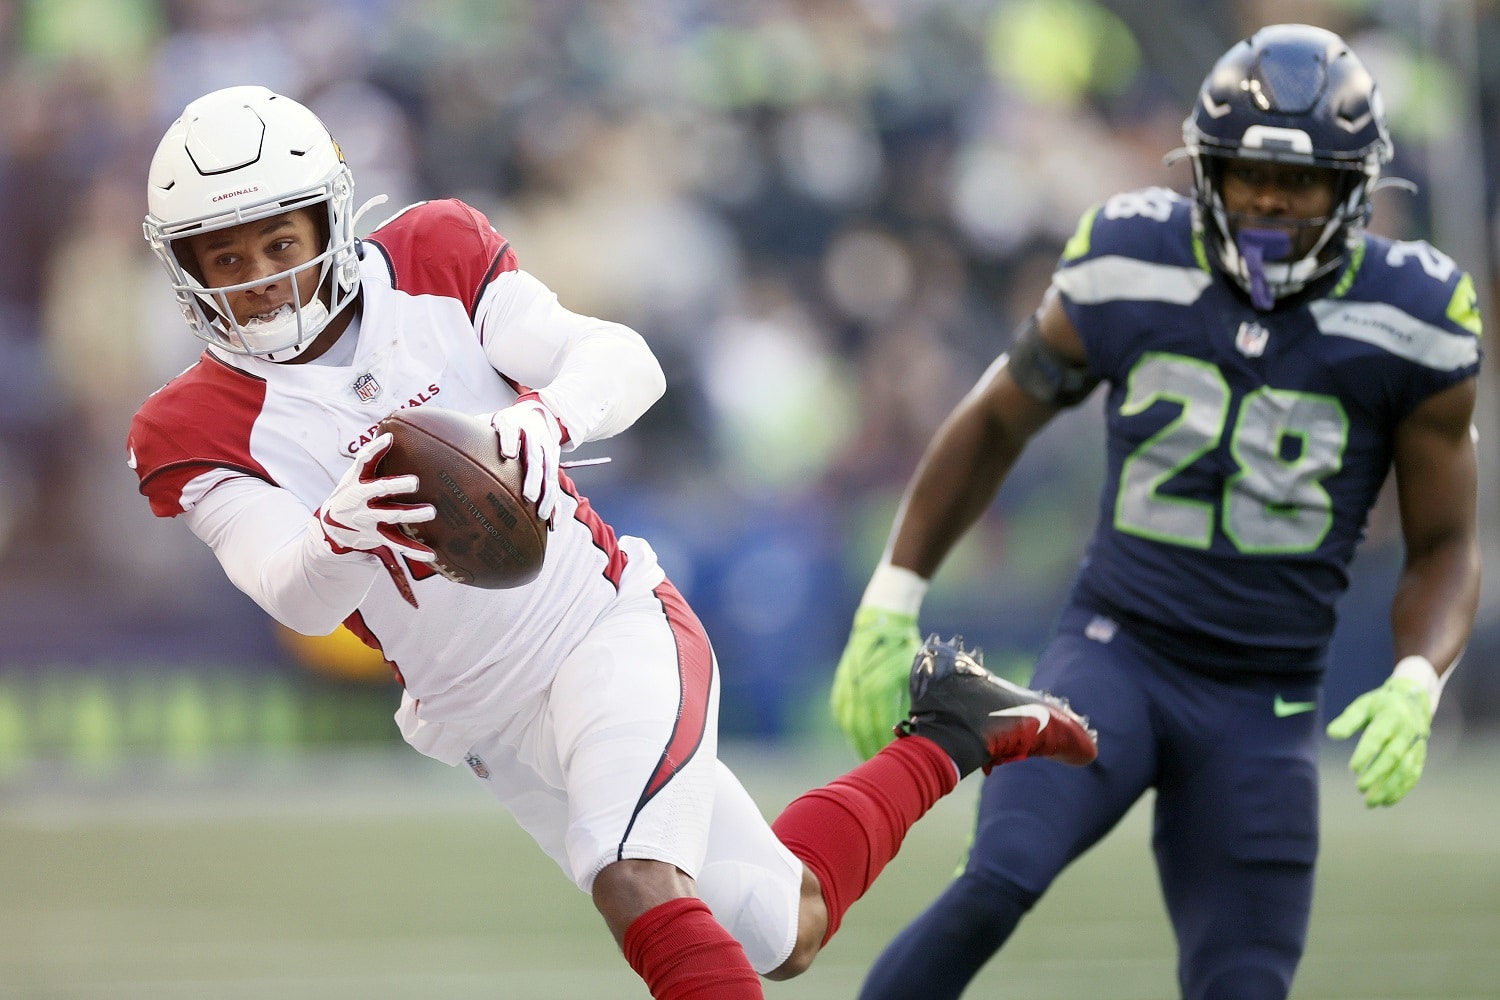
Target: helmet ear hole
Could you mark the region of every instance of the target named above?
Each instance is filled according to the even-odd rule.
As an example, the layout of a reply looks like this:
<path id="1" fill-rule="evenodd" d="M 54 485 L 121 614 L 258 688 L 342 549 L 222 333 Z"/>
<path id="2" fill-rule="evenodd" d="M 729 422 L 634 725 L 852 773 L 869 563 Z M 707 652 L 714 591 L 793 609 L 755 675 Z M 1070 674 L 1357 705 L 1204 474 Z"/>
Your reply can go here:
<path id="1" fill-rule="evenodd" d="M 311 216 L 317 234 L 319 246 L 326 249 L 330 245 L 331 227 L 328 213 L 307 208 L 298 210 Z"/>
<path id="2" fill-rule="evenodd" d="M 197 261 L 196 256 L 191 250 L 189 238 L 181 238 L 171 241 L 168 245 L 169 251 L 180 267 L 200 285 L 204 284 L 203 272 Z"/>
<path id="3" fill-rule="evenodd" d="M 1217 197 L 1223 186 L 1229 158 L 1216 155 L 1202 156 L 1202 165 L 1203 185 Z"/>

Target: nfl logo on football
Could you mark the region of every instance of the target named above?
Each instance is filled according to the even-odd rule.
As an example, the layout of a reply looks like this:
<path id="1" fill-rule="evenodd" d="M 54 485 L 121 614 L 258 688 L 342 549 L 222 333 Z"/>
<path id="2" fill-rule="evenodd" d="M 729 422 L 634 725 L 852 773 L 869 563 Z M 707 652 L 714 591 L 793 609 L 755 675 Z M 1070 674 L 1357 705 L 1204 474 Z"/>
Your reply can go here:
<path id="1" fill-rule="evenodd" d="M 372 373 L 365 373 L 358 377 L 352 384 L 352 388 L 360 402 L 369 402 L 375 399 L 381 392 L 381 387 Z"/>
<path id="2" fill-rule="evenodd" d="M 1263 354 L 1269 337 L 1269 330 L 1258 323 L 1251 321 L 1245 321 L 1239 326 L 1235 340 L 1236 348 L 1247 358 L 1259 357 Z"/>

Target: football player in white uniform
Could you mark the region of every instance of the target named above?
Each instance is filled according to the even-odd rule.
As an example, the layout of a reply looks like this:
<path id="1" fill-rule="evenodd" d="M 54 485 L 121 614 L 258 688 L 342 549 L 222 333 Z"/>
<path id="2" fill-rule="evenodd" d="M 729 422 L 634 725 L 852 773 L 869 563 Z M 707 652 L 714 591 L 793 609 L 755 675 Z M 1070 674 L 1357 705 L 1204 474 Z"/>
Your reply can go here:
<path id="1" fill-rule="evenodd" d="M 718 667 L 704 630 L 641 538 L 618 537 L 577 491 L 558 461 L 563 450 L 625 430 L 663 393 L 665 377 L 642 337 L 621 325 L 568 312 L 540 281 L 520 269 L 512 249 L 479 212 L 455 200 L 418 203 L 356 240 L 352 177 L 328 129 L 302 105 L 260 87 L 232 87 L 195 100 L 167 131 L 150 166 L 145 236 L 166 270 L 189 327 L 209 345 L 196 364 L 146 400 L 131 425 L 127 456 L 155 513 L 182 519 L 214 551 L 230 579 L 278 621 L 305 634 L 326 634 L 343 623 L 388 659 L 405 691 L 396 721 L 413 747 L 448 764 L 465 764 L 594 902 L 629 962 L 657 997 L 761 997 L 758 974 L 781 979 L 803 971 L 921 814 L 971 770 L 1033 755 L 1083 764 L 1095 756 L 1086 724 L 1053 699 L 992 679 L 960 645 L 930 642 L 913 665 L 913 710 L 898 741 L 851 773 L 794 801 L 772 826 L 716 756 Z M 433 517 L 431 506 L 401 503 L 415 477 L 378 477 L 374 468 L 391 441 L 375 425 L 396 408 L 431 404 L 490 417 L 499 449 L 526 462 L 527 497 L 554 526 L 540 577 L 511 591 L 468 588 L 433 572 L 431 550 L 393 529 Z"/>

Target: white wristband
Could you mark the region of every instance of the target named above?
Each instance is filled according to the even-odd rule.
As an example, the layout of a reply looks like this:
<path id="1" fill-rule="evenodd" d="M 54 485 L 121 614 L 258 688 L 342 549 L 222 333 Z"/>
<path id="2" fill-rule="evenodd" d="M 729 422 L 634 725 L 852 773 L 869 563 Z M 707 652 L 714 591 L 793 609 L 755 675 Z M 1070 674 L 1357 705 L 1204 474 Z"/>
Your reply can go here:
<path id="1" fill-rule="evenodd" d="M 909 569 L 882 562 L 875 569 L 862 597 L 861 606 L 872 606 L 895 612 L 917 616 L 930 582 Z"/>
<path id="2" fill-rule="evenodd" d="M 1432 664 L 1424 655 L 1410 655 L 1398 661 L 1391 676 L 1412 680 L 1421 685 L 1428 695 L 1431 710 L 1435 713 L 1446 677 L 1440 677 Z M 1452 672 L 1451 665 L 1448 674 Z"/>

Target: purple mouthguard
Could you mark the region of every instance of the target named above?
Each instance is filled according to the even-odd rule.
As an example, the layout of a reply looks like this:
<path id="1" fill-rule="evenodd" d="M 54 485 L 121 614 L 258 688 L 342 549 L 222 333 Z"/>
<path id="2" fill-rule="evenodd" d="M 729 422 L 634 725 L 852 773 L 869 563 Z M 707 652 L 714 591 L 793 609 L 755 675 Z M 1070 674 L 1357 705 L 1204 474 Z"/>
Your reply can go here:
<path id="1" fill-rule="evenodd" d="M 1264 311 L 1272 308 L 1275 301 L 1266 278 L 1264 268 L 1264 263 L 1283 261 L 1289 257 L 1291 250 L 1291 239 L 1288 233 L 1277 230 L 1250 228 L 1241 228 L 1236 235 L 1238 250 L 1245 262 L 1250 282 L 1250 292 L 1252 304 L 1256 309 Z"/>

